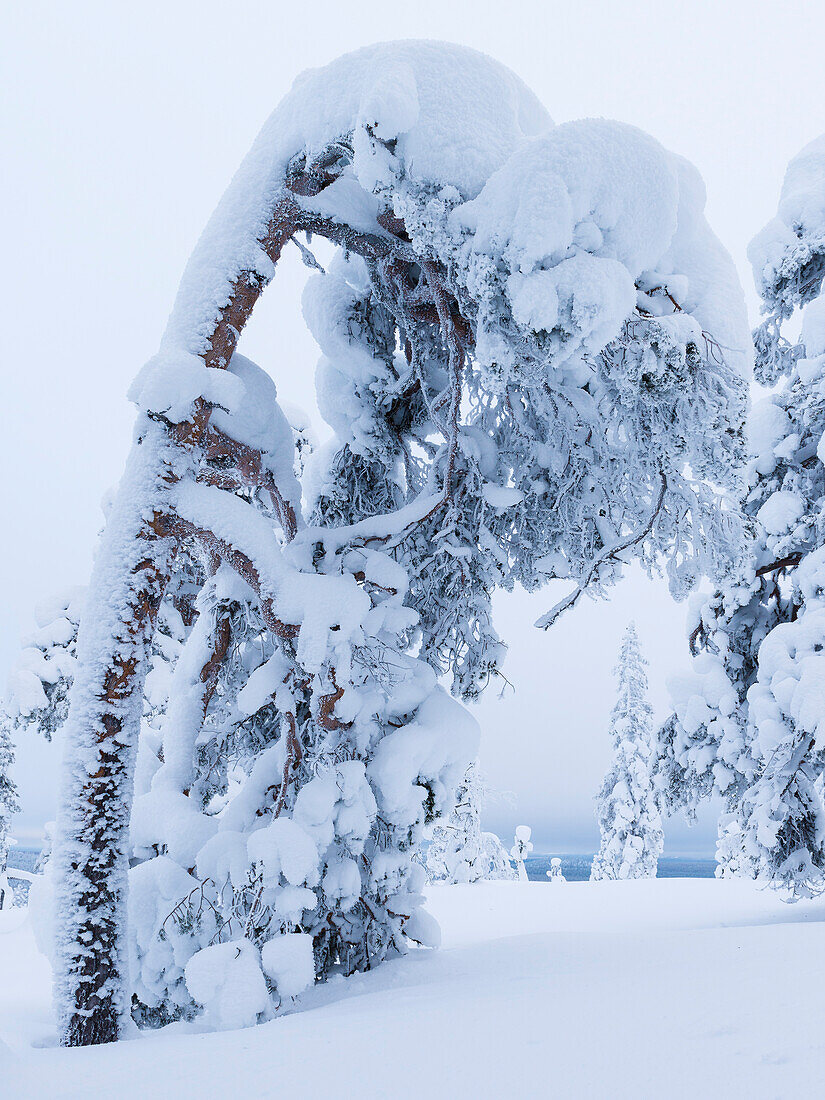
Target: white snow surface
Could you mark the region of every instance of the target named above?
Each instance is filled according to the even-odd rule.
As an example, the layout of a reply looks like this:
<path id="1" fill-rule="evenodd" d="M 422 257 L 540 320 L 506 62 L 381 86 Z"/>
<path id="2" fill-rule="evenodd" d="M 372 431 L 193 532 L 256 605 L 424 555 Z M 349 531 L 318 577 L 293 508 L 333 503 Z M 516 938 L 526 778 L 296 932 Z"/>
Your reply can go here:
<path id="1" fill-rule="evenodd" d="M 648 1097 L 762 1100 L 816 1095 L 825 1070 L 819 999 L 825 976 L 825 958 L 820 948 L 825 899 L 785 906 L 775 894 L 746 881 L 665 879 L 570 884 L 562 891 L 543 883 L 490 882 L 429 888 L 429 906 L 442 925 L 443 947 L 438 952 L 417 951 L 368 973 L 311 990 L 296 1001 L 301 1010 L 246 1030 L 199 1033 L 203 1025 L 178 1025 L 105 1047 L 68 1051 L 54 1047 L 49 966 L 36 949 L 25 909 L 0 913 L 0 1075 L 6 1100 L 164 1096 L 208 1098 L 285 1095 L 295 1100 L 322 1095 L 419 1098 L 425 1088 L 431 1098 L 499 1098 L 503 1096 Z M 300 979 L 300 946 L 264 951 L 264 967 Z M 204 963 L 187 966 L 205 998 L 226 972 L 203 952 Z M 421 1072 L 397 1073 L 414 1052 L 427 1053 Z M 236 957 L 237 943 L 221 954 Z"/>

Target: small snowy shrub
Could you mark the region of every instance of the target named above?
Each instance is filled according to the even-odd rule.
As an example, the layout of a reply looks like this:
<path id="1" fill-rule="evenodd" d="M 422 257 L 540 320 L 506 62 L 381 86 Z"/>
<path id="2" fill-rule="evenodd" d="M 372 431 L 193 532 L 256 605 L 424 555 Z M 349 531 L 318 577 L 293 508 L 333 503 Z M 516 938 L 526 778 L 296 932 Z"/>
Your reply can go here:
<path id="1" fill-rule="evenodd" d="M 187 962 L 185 970 L 186 984 L 194 1000 L 204 1007 L 204 1022 L 216 1030 L 244 1028 L 253 1025 L 269 1008 L 269 995 L 261 968 L 259 952 L 247 939 L 217 944 L 203 948 Z"/>
<path id="2" fill-rule="evenodd" d="M 292 933 L 278 936 L 264 944 L 262 952 L 262 961 L 264 972 L 271 980 L 282 999 L 295 997 L 313 984 L 315 977 L 315 971 L 312 936 L 301 933 Z"/>

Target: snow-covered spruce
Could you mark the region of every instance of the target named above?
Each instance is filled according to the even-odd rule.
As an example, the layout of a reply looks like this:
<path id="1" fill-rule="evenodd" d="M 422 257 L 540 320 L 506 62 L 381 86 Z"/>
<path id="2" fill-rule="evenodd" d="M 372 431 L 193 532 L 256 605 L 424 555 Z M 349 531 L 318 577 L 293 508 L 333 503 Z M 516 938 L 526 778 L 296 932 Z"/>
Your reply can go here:
<path id="1" fill-rule="evenodd" d="M 448 817 L 435 823 L 426 855 L 425 865 L 429 882 L 466 883 L 489 879 L 512 879 L 516 876 L 501 842 L 495 834 L 483 831 L 481 827 L 481 814 L 485 793 L 485 785 L 477 761 L 473 761 L 467 770 L 456 794 L 455 805 Z"/>
<path id="2" fill-rule="evenodd" d="M 623 636 L 616 673 L 619 692 L 609 720 L 613 760 L 597 797 L 597 816 L 602 841 L 591 866 L 591 880 L 656 877 L 657 863 L 663 847 L 663 832 L 652 776 L 655 759 L 652 742 L 651 708 L 647 696 L 646 660 L 642 655 L 634 623 L 630 623 Z"/>
<path id="3" fill-rule="evenodd" d="M 220 990 L 252 989 L 242 1019 L 261 1018 L 294 995 L 293 965 L 276 944 L 291 936 L 311 936 L 316 977 L 368 967 L 435 934 L 420 905 L 423 870 L 415 857 L 429 823 L 448 812 L 478 737 L 474 721 L 436 682 L 445 673 L 456 696 L 472 699 L 496 673 L 504 652 L 489 614 L 493 589 L 568 578 L 577 593 L 611 584 L 631 552 L 652 568 L 664 554 L 674 593 L 683 595 L 701 572 L 717 579 L 739 552 L 739 528 L 724 493 L 736 485 L 750 345 L 734 267 L 704 221 L 704 187 L 690 166 L 632 127 L 593 119 L 555 127 L 537 100 L 509 70 L 470 50 L 425 42 L 369 47 L 301 77 L 265 126 L 222 200 L 187 267 L 159 354 L 141 372 L 130 393 L 139 410 L 133 452 L 104 532 L 78 637 L 54 864 L 57 893 L 57 993 L 62 1041 L 77 1044 L 115 1039 L 130 1006 L 138 1019 L 154 1023 L 199 1011 L 224 1021 Z M 281 253 L 300 234 L 324 237 L 339 248 L 331 265 L 308 282 L 303 311 L 323 354 L 317 373 L 318 403 L 337 436 L 302 475 L 309 513 L 301 515 L 294 440 L 268 374 L 235 352 L 237 340 Z M 130 858 L 133 988 L 126 986 L 125 908 Z M 255 965 L 267 986 L 268 1008 L 256 994 Z"/>
<path id="4" fill-rule="evenodd" d="M 698 608 L 690 625 L 695 671 L 671 684 L 676 713 L 660 734 L 662 763 L 659 771 L 667 806 L 690 809 L 700 797 L 720 792 L 727 801 L 719 831 L 719 873 L 762 878 L 796 898 L 820 891 L 825 881 L 825 821 L 820 793 L 825 747 L 821 685 L 825 676 L 825 465 L 825 298 L 822 294 L 825 248 L 825 139 L 819 138 L 800 153 L 788 166 L 777 215 L 751 244 L 750 257 L 767 316 L 755 333 L 758 378 L 776 389 L 754 407 L 749 424 L 750 460 L 744 510 L 753 523 L 754 537 L 748 568 Z M 786 340 L 782 327 L 798 308 L 803 313 L 800 340 Z"/>

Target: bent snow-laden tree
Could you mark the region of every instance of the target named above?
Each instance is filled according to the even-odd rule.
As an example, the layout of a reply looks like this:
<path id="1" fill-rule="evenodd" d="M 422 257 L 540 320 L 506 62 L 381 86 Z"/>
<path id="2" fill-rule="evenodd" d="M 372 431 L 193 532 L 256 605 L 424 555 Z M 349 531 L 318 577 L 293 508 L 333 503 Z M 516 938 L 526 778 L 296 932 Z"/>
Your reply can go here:
<path id="1" fill-rule="evenodd" d="M 701 572 L 717 578 L 739 551 L 737 517 L 724 496 L 737 482 L 750 343 L 734 267 L 704 221 L 702 184 L 690 166 L 632 127 L 593 119 L 555 127 L 531 93 L 508 70 L 472 51 L 433 43 L 373 46 L 301 77 L 265 126 L 222 200 L 187 266 L 159 354 L 143 369 L 130 393 L 139 410 L 131 456 L 102 538 L 78 636 L 54 864 L 57 894 L 57 1001 L 64 1044 L 114 1040 L 127 1013 L 153 1024 L 199 1011 L 222 1020 L 216 989 L 251 991 L 238 1020 L 261 1019 L 333 969 L 360 970 L 433 935 L 421 907 L 422 868 L 414 857 L 427 824 L 447 811 L 477 742 L 477 729 L 457 698 L 472 699 L 497 670 L 504 651 L 490 620 L 493 588 L 563 578 L 596 591 L 613 580 L 631 553 L 651 567 L 665 553 L 674 592 L 683 594 Z M 336 245 L 336 258 L 308 282 L 303 311 L 323 353 L 316 374 L 319 407 L 336 434 L 304 513 L 292 440 L 269 374 L 235 352 L 244 325 L 290 242 L 313 267 L 312 238 Z M 126 879 L 130 879 L 131 968 L 127 966 Z M 455 700 L 437 684 L 449 676 Z"/>
<path id="2" fill-rule="evenodd" d="M 823 530 L 825 499 L 825 299 L 821 293 L 825 270 L 825 138 L 806 147 L 787 167 L 778 214 L 752 242 L 750 254 L 766 317 L 755 333 L 758 381 L 777 389 L 754 407 L 749 425 L 750 451 L 748 486 L 743 507 L 756 533 L 746 572 L 734 577 L 700 608 L 690 629 L 695 671 L 671 685 L 676 713 L 660 734 L 660 777 L 668 806 L 692 808 L 699 798 L 718 792 L 727 802 L 719 827 L 719 873 L 761 878 L 797 897 L 820 891 L 825 883 L 825 817 L 819 788 L 825 760 L 821 687 L 825 673 L 825 552 Z M 803 310 L 801 338 L 791 343 L 781 330 L 797 309 Z"/>
<path id="3" fill-rule="evenodd" d="M 612 763 L 597 796 L 597 814 L 601 837 L 600 847 L 593 860 L 590 880 L 655 877 L 664 837 L 652 779 L 654 760 L 651 721 L 652 710 L 647 697 L 646 661 L 642 655 L 634 623 L 630 623 L 623 636 L 616 673 L 618 681 L 617 699 L 611 714 Z"/>

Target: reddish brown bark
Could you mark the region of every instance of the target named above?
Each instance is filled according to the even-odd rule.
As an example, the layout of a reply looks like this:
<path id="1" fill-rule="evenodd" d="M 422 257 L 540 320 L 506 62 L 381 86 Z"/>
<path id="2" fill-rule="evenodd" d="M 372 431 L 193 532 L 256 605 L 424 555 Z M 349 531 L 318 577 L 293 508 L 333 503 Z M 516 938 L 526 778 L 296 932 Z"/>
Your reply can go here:
<path id="1" fill-rule="evenodd" d="M 240 551 L 162 507 L 130 534 L 146 544 L 146 553 L 132 575 L 122 578 L 128 609 L 120 636 L 109 639 L 108 652 L 85 655 L 91 666 L 104 668 L 96 695 L 103 703 L 95 732 L 101 766 L 62 810 L 70 833 L 59 870 L 73 883 L 66 903 L 76 908 L 68 920 L 79 946 L 75 957 L 65 959 L 57 982 L 65 1014 L 61 1039 L 65 1045 L 86 1045 L 116 1040 L 127 1005 L 122 1004 L 122 913 L 126 902 L 118 878 L 125 879 L 124 854 L 131 801 L 129 762 L 134 751 L 135 730 L 125 730 L 121 716 L 129 699 L 142 698 L 146 649 L 170 574 L 169 540 L 197 539 L 208 553 L 231 564 L 259 596 L 267 627 L 281 638 L 296 638 L 299 626 L 280 621 L 253 562 Z M 386 223 L 383 232 L 367 233 L 330 220 L 301 206 L 296 196 L 314 196 L 335 180 L 335 159 L 323 158 L 291 178 L 278 200 L 260 246 L 275 265 L 287 243 L 297 231 L 316 233 L 372 261 L 413 265 L 419 262 L 398 219 Z M 220 487 L 232 490 L 242 483 L 268 491 L 288 540 L 295 535 L 296 518 L 258 453 L 215 430 L 209 424 L 209 408 L 199 400 L 189 421 L 177 425 L 163 422 L 171 444 L 181 449 L 181 467 Z M 207 367 L 226 368 L 253 309 L 269 280 L 257 271 L 245 270 L 235 278 L 227 301 L 214 320 L 212 331 L 203 341 L 202 357 Z M 454 374 L 450 396 L 451 418 L 458 401 L 456 389 L 463 361 L 461 342 L 470 338 L 470 328 L 444 292 L 436 266 L 426 269 L 431 298 L 410 303 L 411 315 L 440 322 L 449 341 Z M 228 623 L 218 625 L 214 655 L 201 671 L 208 701 L 229 642 Z M 344 690 L 338 686 L 321 704 L 320 723 L 331 729 L 338 725 L 333 711 Z M 288 765 L 281 794 L 285 798 L 287 780 L 301 753 L 296 732 L 290 731 Z M 230 458 L 234 468 L 216 470 L 203 464 L 210 451 Z M 172 488 L 174 463 L 158 462 L 157 483 Z M 107 532 L 107 536 L 122 538 L 130 532 Z M 119 816 L 110 812 L 112 805 L 125 808 Z M 93 953 L 81 946 L 95 943 Z"/>

